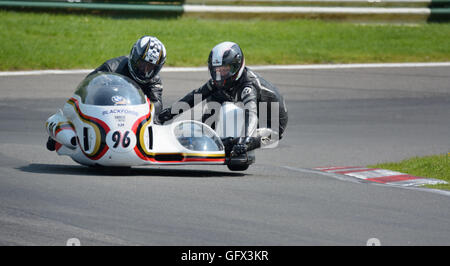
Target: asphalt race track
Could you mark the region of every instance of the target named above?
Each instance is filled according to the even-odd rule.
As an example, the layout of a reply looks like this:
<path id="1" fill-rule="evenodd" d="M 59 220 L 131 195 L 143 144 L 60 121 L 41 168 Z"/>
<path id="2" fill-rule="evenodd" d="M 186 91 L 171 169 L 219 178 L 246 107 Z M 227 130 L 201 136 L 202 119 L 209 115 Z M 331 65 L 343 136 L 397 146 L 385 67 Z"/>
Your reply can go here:
<path id="1" fill-rule="evenodd" d="M 84 74 L 64 75 L 0 76 L 0 245 L 65 245 L 68 238 L 78 238 L 83 245 L 365 245 L 369 238 L 378 238 L 382 245 L 450 245 L 450 197 L 439 193 L 341 180 L 308 170 L 315 167 L 328 166 L 363 166 L 374 163 L 400 160 L 417 155 L 448 153 L 450 145 L 450 67 L 417 67 L 412 68 L 380 68 L 313 70 L 266 70 L 258 72 L 279 87 L 286 97 L 289 111 L 289 124 L 285 137 L 277 148 L 257 151 L 257 163 L 244 173 L 231 172 L 224 166 L 206 167 L 141 167 L 118 171 L 87 168 L 76 164 L 67 157 L 60 157 L 45 149 L 46 135 L 43 123 L 69 98 Z M 162 76 L 165 86 L 165 103 L 169 104 L 203 83 L 208 78 L 205 72 L 163 72 Z"/>

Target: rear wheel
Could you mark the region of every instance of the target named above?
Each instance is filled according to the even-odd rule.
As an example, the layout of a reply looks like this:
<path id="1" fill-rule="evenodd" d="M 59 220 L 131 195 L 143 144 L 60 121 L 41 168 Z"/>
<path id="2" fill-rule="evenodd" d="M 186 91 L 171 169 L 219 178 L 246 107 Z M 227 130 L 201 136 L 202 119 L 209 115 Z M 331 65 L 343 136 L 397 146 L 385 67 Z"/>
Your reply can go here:
<path id="1" fill-rule="evenodd" d="M 249 167 L 249 165 L 248 164 L 242 165 L 236 165 L 228 164 L 227 166 L 229 170 L 234 171 L 244 171 L 248 169 Z"/>

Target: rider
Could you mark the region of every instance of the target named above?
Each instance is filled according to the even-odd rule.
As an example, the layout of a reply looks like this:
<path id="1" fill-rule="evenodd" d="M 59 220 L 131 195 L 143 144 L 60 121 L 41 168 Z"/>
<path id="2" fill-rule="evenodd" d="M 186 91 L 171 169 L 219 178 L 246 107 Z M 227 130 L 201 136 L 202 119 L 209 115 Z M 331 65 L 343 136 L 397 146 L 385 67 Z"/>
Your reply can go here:
<path id="1" fill-rule="evenodd" d="M 187 103 L 192 108 L 194 105 L 194 95 L 199 94 L 209 102 L 214 101 L 221 104 L 227 102 L 242 103 L 248 112 L 248 119 L 246 119 L 246 129 L 247 135 L 239 139 L 237 143 L 233 142 L 227 151 L 238 155 L 261 146 L 269 143 L 274 139 L 274 135 L 281 139 L 287 125 L 288 117 L 286 105 L 284 100 L 278 89 L 273 85 L 245 66 L 245 62 L 243 52 L 238 44 L 231 42 L 222 42 L 217 45 L 211 50 L 208 60 L 208 67 L 211 78 L 202 86 L 183 97 L 179 102 Z M 269 103 L 266 106 L 272 106 L 270 103 L 277 103 L 279 108 L 279 128 L 272 129 L 266 128 L 258 128 L 258 116 L 263 113 L 259 109 L 261 102 Z M 171 119 L 176 115 L 177 110 L 172 111 L 172 107 L 163 109 L 159 115 L 160 122 L 163 123 Z M 270 109 L 268 110 L 267 117 L 268 126 L 271 119 Z M 205 116 L 201 119 L 205 120 Z"/>
<path id="2" fill-rule="evenodd" d="M 150 99 L 154 106 L 156 115 L 162 110 L 162 91 L 163 89 L 162 82 L 158 74 L 165 62 L 166 58 L 166 49 L 162 42 L 155 37 L 145 35 L 138 39 L 131 49 L 129 56 L 122 56 L 111 59 L 105 62 L 88 75 L 89 76 L 101 72 L 114 72 L 130 78 L 136 82 L 147 97 Z M 51 151 L 55 150 L 55 141 L 49 137 L 47 144 L 47 148 Z"/>
<path id="3" fill-rule="evenodd" d="M 107 61 L 93 71 L 88 76 L 92 75 L 99 72 L 114 72 L 125 76 L 137 82 L 137 83 L 147 97 L 151 100 L 154 105 L 156 115 L 162 108 L 162 92 L 163 88 L 161 80 L 158 74 L 165 62 L 166 58 L 166 50 L 162 42 L 155 37 L 151 36 L 141 36 L 133 46 L 129 56 L 122 56 L 111 59 Z"/>

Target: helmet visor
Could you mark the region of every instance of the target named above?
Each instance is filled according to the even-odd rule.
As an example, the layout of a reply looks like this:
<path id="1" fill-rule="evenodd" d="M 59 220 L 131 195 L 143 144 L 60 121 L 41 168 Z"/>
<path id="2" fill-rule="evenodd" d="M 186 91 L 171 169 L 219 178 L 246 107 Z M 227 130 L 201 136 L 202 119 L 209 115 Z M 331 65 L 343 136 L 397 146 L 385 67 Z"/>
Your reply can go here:
<path id="1" fill-rule="evenodd" d="M 220 82 L 224 81 L 234 75 L 234 74 L 230 65 L 225 65 L 221 66 L 213 67 L 212 73 L 213 71 L 214 79 L 215 81 Z"/>
<path id="2" fill-rule="evenodd" d="M 137 76 L 141 78 L 150 78 L 153 72 L 156 67 L 156 65 L 150 63 L 141 58 L 139 58 L 136 63 L 134 67 L 134 70 Z"/>

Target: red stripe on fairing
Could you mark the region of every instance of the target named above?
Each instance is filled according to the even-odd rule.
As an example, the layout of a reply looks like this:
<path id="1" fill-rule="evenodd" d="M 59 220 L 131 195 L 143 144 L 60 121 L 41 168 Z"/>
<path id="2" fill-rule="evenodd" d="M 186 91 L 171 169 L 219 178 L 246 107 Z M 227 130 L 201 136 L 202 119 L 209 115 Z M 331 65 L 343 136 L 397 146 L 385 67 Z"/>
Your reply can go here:
<path id="1" fill-rule="evenodd" d="M 55 150 L 56 152 L 59 151 L 59 150 L 62 146 L 63 145 L 58 142 L 56 142 L 55 145 Z"/>
<path id="2" fill-rule="evenodd" d="M 139 149 L 138 144 L 139 146 L 140 141 L 139 139 L 140 137 L 137 131 L 137 129 L 142 122 L 143 121 L 151 116 L 152 106 L 151 107 L 151 103 L 147 98 L 147 102 L 149 106 L 149 113 L 137 119 L 137 121 L 133 124 L 132 129 L 137 139 L 137 142 L 134 148 L 134 150 L 137 156 L 143 160 L 146 161 L 150 161 L 154 162 L 156 161 L 152 158 L 147 157 L 143 155 Z"/>
<path id="3" fill-rule="evenodd" d="M 110 129 L 108 125 L 101 120 L 98 119 L 93 117 L 88 116 L 82 113 L 79 107 L 79 104 L 77 99 L 73 97 L 71 97 L 70 100 L 72 100 L 75 104 L 76 110 L 79 115 L 84 118 L 84 119 L 93 121 L 97 123 L 102 127 L 105 132 L 105 138 L 108 133 L 109 133 Z M 85 156 L 92 160 L 97 160 L 101 158 L 109 149 L 108 145 L 105 143 L 104 147 L 100 153 L 96 156 L 95 157 L 91 157 L 82 150 L 84 149 L 80 149 Z M 78 141 L 80 140 L 77 137 Z"/>
<path id="4" fill-rule="evenodd" d="M 225 158 L 217 159 L 198 158 L 186 158 L 186 159 L 182 161 L 185 162 L 224 162 L 225 160 Z"/>
<path id="5" fill-rule="evenodd" d="M 79 107 L 79 103 L 77 99 L 72 97 L 72 98 L 69 99 L 75 102 L 79 115 L 88 120 L 94 121 L 100 124 L 105 131 L 105 132 L 107 135 L 110 130 L 109 126 L 104 122 L 101 120 L 94 117 L 88 116 L 82 113 L 81 109 Z"/>
<path id="6" fill-rule="evenodd" d="M 164 164 L 164 163 L 171 164 L 181 163 L 192 162 L 225 162 L 225 159 L 207 159 L 203 158 L 203 159 L 190 158 L 186 158 L 180 161 L 160 161 L 156 160 L 153 158 L 150 159 L 150 158 L 146 160 L 148 160 L 159 163 Z"/>
<path id="7" fill-rule="evenodd" d="M 141 159 L 145 161 L 157 162 L 153 159 L 154 158 L 144 156 L 139 150 L 139 149 L 135 147 L 135 149 L 134 149 L 137 156 Z"/>
<path id="8" fill-rule="evenodd" d="M 137 119 L 137 121 L 133 124 L 132 129 L 132 131 L 136 134 L 137 134 L 136 129 L 137 131 L 137 128 L 141 122 L 145 119 L 149 118 L 151 114 L 151 112 L 152 110 L 150 101 L 147 100 L 147 102 L 149 106 L 149 112 L 143 116 Z"/>
<path id="9" fill-rule="evenodd" d="M 361 172 L 372 171 L 377 170 L 381 170 L 377 168 L 367 168 L 363 169 L 352 170 L 344 171 L 337 171 L 332 173 L 345 174 L 350 173 Z"/>
<path id="10" fill-rule="evenodd" d="M 104 155 L 108 150 L 109 149 L 108 145 L 105 145 L 105 147 L 101 152 L 101 153 L 96 156 L 92 158 L 89 159 L 96 160 L 97 160 L 104 156 Z"/>
<path id="11" fill-rule="evenodd" d="M 183 160 L 179 161 L 159 161 L 157 160 L 153 157 L 144 157 L 142 154 L 138 153 L 136 154 L 143 160 L 149 161 L 162 164 L 173 164 L 191 162 L 225 162 L 225 158 L 220 159 L 216 159 L 198 158 L 184 158 Z M 154 154 L 157 155 L 159 154 Z"/>
<path id="12" fill-rule="evenodd" d="M 387 183 L 403 181 L 417 179 L 421 179 L 421 177 L 412 176 L 410 175 L 405 174 L 403 175 L 398 175 L 379 177 L 366 179 L 366 180 L 381 183 Z"/>

